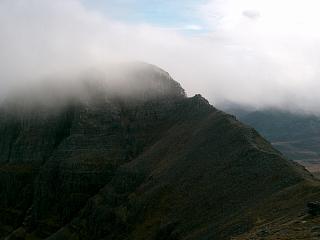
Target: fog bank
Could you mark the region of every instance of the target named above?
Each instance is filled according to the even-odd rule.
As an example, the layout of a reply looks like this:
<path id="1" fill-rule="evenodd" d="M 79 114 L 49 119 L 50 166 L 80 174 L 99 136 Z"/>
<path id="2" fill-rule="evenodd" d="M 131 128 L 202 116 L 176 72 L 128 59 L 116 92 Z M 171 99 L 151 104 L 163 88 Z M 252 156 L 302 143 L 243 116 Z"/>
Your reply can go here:
<path id="1" fill-rule="evenodd" d="M 218 0 L 202 1 L 190 12 L 203 20 L 205 30 L 195 34 L 186 34 L 178 29 L 155 26 L 148 23 L 136 23 L 114 19 L 107 9 L 102 12 L 97 9 L 89 8 L 80 0 L 53 1 L 45 0 L 1 0 L 0 8 L 0 98 L 4 98 L 17 89 L 40 84 L 46 84 L 47 79 L 65 79 L 58 84 L 63 88 L 68 85 L 68 80 L 89 69 L 103 69 L 111 63 L 119 62 L 142 61 L 154 64 L 164 69 L 185 88 L 188 96 L 199 92 L 215 104 L 222 105 L 226 102 L 233 102 L 258 108 L 269 107 L 286 108 L 320 113 L 319 103 L 320 99 L 319 90 L 320 34 L 317 24 L 320 19 L 318 15 L 319 3 L 315 0 L 304 1 L 300 0 Z"/>

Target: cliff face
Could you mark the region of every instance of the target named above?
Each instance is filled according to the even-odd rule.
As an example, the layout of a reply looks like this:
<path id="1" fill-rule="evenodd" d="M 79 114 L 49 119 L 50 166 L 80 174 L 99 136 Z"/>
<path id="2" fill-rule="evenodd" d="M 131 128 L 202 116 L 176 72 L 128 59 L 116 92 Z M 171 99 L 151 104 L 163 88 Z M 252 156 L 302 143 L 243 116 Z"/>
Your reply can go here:
<path id="1" fill-rule="evenodd" d="M 256 225 L 257 215 L 269 219 L 288 214 L 287 207 L 281 204 L 275 205 L 278 213 L 272 214 L 259 210 L 263 203 L 267 209 L 273 204 L 272 198 L 288 191 L 288 195 L 296 193 L 301 187 L 312 192 L 293 204 L 300 212 L 307 200 L 319 196 L 317 184 L 307 172 L 299 166 L 286 160 L 252 129 L 243 125 L 231 116 L 217 110 L 199 95 L 187 99 L 181 86 L 161 70 L 147 66 L 132 75 L 148 86 L 141 89 L 137 88 L 129 94 L 93 94 L 90 101 L 72 101 L 53 112 L 48 112 L 45 107 L 24 111 L 3 108 L 0 117 L 0 230 L 1 236 L 11 239 L 178 239 L 225 239 L 247 231 Z M 93 93 L 100 91 L 90 87 Z"/>

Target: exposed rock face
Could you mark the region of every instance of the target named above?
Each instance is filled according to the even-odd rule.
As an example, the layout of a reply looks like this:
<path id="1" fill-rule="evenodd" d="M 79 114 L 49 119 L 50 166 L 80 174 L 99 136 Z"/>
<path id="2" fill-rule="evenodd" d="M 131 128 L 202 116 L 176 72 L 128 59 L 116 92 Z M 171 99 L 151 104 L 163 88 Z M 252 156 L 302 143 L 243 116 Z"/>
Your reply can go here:
<path id="1" fill-rule="evenodd" d="M 145 66 L 134 74 L 134 79 L 140 79 L 147 87 L 134 89 L 135 94 L 116 95 L 94 94 L 90 101 L 72 101 L 50 114 L 41 108 L 23 112 L 3 110 L 0 116 L 0 195 L 0 232 L 3 237 L 26 239 L 143 239 L 225 239 L 247 231 L 254 226 L 256 220 L 253 214 L 265 200 L 280 195 L 287 190 L 300 185 L 308 188 L 308 183 L 316 184 L 310 175 L 298 165 L 286 160 L 252 129 L 239 123 L 233 117 L 215 109 L 200 95 L 190 98 L 186 97 L 182 88 L 164 72 L 154 67 Z M 286 208 L 278 205 L 276 214 L 283 214 Z M 268 214 L 260 213 L 267 218 Z"/>

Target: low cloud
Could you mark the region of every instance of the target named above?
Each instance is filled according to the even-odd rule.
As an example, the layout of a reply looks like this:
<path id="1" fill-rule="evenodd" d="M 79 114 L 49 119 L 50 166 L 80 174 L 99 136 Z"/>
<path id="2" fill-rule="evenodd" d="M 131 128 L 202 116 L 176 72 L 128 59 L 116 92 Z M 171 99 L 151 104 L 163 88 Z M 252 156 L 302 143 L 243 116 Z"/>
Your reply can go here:
<path id="1" fill-rule="evenodd" d="M 258 19 L 260 16 L 260 12 L 255 10 L 246 10 L 242 12 L 243 16 L 244 16 L 251 19 Z"/>
<path id="2" fill-rule="evenodd" d="M 203 19 L 203 26 L 188 26 L 189 29 L 198 30 L 198 34 L 188 34 L 182 30 L 157 27 L 149 24 L 122 22 L 110 17 L 107 9 L 102 12 L 93 9 L 89 9 L 78 0 L 55 1 L 43 0 L 1 0 L 0 6 L 0 95 L 3 97 L 10 93 L 13 89 L 44 81 L 49 76 L 61 76 L 65 79 L 92 68 L 102 68 L 111 62 L 134 61 L 143 61 L 157 65 L 170 73 L 186 90 L 189 95 L 201 93 L 214 104 L 222 105 L 227 101 L 257 107 L 276 107 L 320 113 L 318 105 L 320 98 L 318 93 L 320 72 L 320 32 L 317 25 L 320 19 L 316 10 L 318 5 L 317 1 L 287 0 L 280 1 L 272 0 L 212 0 L 201 4 L 192 11 L 194 15 Z"/>

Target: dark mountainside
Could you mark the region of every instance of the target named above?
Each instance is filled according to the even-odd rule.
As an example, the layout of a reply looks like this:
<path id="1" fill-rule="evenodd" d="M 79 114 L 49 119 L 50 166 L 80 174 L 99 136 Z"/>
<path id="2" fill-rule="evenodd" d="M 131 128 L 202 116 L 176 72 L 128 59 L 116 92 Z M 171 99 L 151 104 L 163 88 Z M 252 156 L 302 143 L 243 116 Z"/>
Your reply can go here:
<path id="1" fill-rule="evenodd" d="M 317 116 L 309 114 L 297 114 L 279 110 L 271 109 L 270 110 L 246 111 L 240 108 L 231 110 L 240 120 L 258 130 L 267 140 L 271 142 L 273 146 L 289 158 L 298 162 L 306 167 L 314 174 L 320 176 L 320 118 Z"/>
<path id="2" fill-rule="evenodd" d="M 112 239 L 116 240 L 143 239 L 157 240 L 226 239 L 239 235 L 239 239 L 272 239 L 276 234 L 285 233 L 284 239 L 295 239 L 297 229 L 307 239 L 313 239 L 320 232 L 315 227 L 320 221 L 319 216 L 310 216 L 306 211 L 306 203 L 320 199 L 320 184 L 303 167 L 286 159 L 253 129 L 242 124 L 233 117 L 214 108 L 200 94 L 190 98 L 185 96 L 184 91 L 168 74 L 154 67 L 146 65 L 133 73 L 134 79 L 143 84 L 131 94 L 107 94 L 94 84 L 87 88 L 94 94 L 84 100 L 69 99 L 56 110 L 44 105 L 30 107 L 8 101 L 0 112 L 0 239 Z M 278 231 L 279 226 L 286 226 L 289 230 L 285 232 Z"/>

